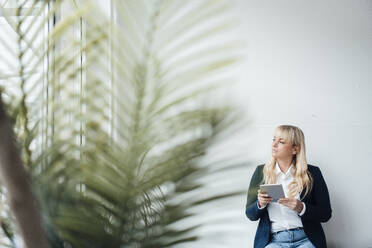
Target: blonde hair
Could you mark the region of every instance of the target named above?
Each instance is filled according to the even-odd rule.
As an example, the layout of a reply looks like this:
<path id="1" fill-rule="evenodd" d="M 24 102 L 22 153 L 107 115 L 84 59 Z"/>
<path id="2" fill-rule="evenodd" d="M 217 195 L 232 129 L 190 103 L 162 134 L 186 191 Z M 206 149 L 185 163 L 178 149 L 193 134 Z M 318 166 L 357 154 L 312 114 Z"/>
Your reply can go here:
<path id="1" fill-rule="evenodd" d="M 274 130 L 279 130 L 283 136 L 282 138 L 294 146 L 298 146 L 299 150 L 297 154 L 293 155 L 292 166 L 292 173 L 294 178 L 289 187 L 289 197 L 294 197 L 305 189 L 305 197 L 311 190 L 313 181 L 308 169 L 306 158 L 305 146 L 304 135 L 301 129 L 297 127 L 289 125 L 280 125 Z M 263 171 L 264 179 L 265 184 L 272 184 L 276 183 L 276 173 L 275 169 L 277 160 L 273 157 L 265 164 Z"/>

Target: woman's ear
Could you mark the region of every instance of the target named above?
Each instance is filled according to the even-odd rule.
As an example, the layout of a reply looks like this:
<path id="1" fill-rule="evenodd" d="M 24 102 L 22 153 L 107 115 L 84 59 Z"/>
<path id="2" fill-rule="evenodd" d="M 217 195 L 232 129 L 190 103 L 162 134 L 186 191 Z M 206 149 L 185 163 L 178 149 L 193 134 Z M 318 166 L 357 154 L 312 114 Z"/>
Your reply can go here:
<path id="1" fill-rule="evenodd" d="M 293 147 L 293 155 L 297 154 L 297 152 L 298 154 L 300 150 L 300 146 L 298 145 L 294 146 Z"/>

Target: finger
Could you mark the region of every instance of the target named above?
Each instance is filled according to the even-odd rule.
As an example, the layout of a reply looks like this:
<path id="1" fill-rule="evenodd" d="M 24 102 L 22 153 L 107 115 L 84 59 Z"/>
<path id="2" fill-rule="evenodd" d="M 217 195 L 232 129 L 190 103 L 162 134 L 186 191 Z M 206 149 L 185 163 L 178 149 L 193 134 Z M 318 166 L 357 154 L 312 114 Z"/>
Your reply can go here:
<path id="1" fill-rule="evenodd" d="M 295 206 L 289 202 L 285 201 L 281 201 L 280 203 L 278 200 L 279 203 L 291 209 L 295 209 Z"/>
<path id="2" fill-rule="evenodd" d="M 272 202 L 272 198 L 263 198 L 262 201 L 268 203 Z"/>
<path id="3" fill-rule="evenodd" d="M 278 201 L 278 203 L 283 204 L 288 204 L 288 199 L 286 198 L 280 198 Z"/>
<path id="4" fill-rule="evenodd" d="M 267 202 L 267 199 L 265 198 L 259 198 L 259 201 L 262 202 Z"/>
<path id="5" fill-rule="evenodd" d="M 272 198 L 270 197 L 260 197 L 257 199 L 261 202 L 271 202 L 272 200 Z"/>

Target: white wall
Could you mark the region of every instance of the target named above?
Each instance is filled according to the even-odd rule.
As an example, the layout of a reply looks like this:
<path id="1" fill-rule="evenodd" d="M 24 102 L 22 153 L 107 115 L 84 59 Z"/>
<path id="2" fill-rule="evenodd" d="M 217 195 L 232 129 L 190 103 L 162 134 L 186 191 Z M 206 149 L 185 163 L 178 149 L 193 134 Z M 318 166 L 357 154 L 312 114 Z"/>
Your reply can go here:
<path id="1" fill-rule="evenodd" d="M 274 127 L 280 124 L 293 124 L 299 126 L 304 131 L 306 139 L 308 162 L 320 167 L 328 185 L 333 212 L 333 218 L 323 226 L 325 230 L 329 247 L 345 248 L 349 247 L 358 248 L 372 247 L 372 237 L 371 233 L 372 215 L 371 181 L 372 167 L 370 157 L 372 153 L 372 0 L 315 0 L 311 1 L 299 0 L 236 0 L 235 10 L 240 22 L 239 32 L 246 42 L 245 59 L 239 67 L 238 85 L 235 89 L 236 102 L 240 104 L 252 121 L 251 126 L 240 136 L 244 145 L 239 148 L 247 151 L 246 156 L 255 164 L 264 163 L 269 158 L 271 138 Z M 239 232 L 239 238 L 231 239 L 231 244 L 225 247 L 252 247 L 257 223 L 252 222 L 245 218 L 242 211 L 240 224 L 243 231 Z M 247 187 L 255 166 L 251 165 L 241 181 L 242 187 Z M 244 208 L 245 198 L 236 203 Z"/>

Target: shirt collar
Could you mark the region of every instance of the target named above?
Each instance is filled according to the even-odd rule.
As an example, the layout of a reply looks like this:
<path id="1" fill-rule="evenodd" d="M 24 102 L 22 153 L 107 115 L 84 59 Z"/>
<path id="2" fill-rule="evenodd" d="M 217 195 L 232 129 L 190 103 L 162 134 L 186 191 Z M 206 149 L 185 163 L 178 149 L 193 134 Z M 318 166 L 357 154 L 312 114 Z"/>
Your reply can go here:
<path id="1" fill-rule="evenodd" d="M 280 168 L 277 162 L 276 163 L 275 170 L 277 175 L 281 174 L 285 176 L 286 177 L 290 176 L 291 174 L 292 176 L 292 172 L 293 168 L 292 163 L 286 173 L 283 173 Z"/>

